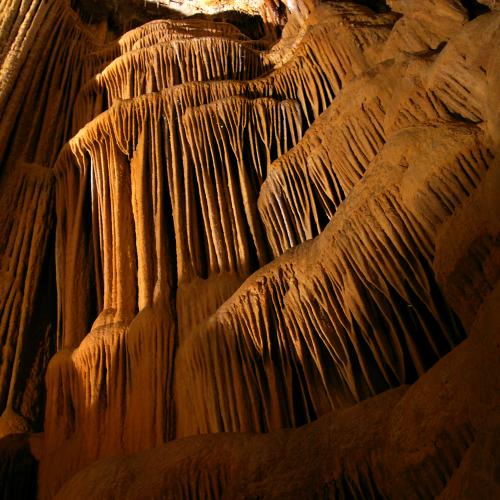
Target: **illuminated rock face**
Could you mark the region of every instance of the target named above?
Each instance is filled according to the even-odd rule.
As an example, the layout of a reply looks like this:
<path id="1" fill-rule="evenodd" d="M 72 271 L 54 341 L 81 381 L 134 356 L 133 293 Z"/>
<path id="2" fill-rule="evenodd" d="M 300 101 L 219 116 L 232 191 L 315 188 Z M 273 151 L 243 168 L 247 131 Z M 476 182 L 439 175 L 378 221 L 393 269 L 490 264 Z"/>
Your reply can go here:
<path id="1" fill-rule="evenodd" d="M 459 497 L 477 492 L 494 497 L 499 398 L 498 281 L 500 274 L 500 93 L 500 16 L 495 7 L 456 1 L 422 2 L 371 2 L 288 3 L 289 16 L 281 39 L 270 48 L 270 36 L 254 41 L 232 24 L 204 19 L 154 19 L 113 41 L 104 24 L 86 26 L 63 1 L 3 4 L 0 96 L 1 300 L 0 437 L 21 432 L 43 432 L 31 438 L 33 454 L 39 459 L 39 498 L 216 498 Z M 25 440 L 9 437 L 0 448 L 0 478 L 13 492 L 20 476 L 34 474 Z M 241 2 L 233 6 L 275 24 L 283 4 Z M 22 454 L 26 468 L 11 465 Z M 88 1 L 77 6 L 90 17 Z M 209 11 L 214 1 L 195 7 Z"/>

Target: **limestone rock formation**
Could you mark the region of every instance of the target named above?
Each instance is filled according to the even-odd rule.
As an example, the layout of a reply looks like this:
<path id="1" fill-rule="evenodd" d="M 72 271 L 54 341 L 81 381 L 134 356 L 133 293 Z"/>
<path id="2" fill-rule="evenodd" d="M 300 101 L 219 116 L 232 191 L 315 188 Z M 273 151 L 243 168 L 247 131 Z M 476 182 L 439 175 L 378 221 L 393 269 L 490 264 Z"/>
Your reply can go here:
<path id="1" fill-rule="evenodd" d="M 405 1 L 163 1 L 156 4 L 50 0 L 0 0 L 0 411 L 0 479 L 6 499 L 21 486 L 41 498 L 470 498 L 494 498 L 499 495 L 500 317 L 498 312 L 500 265 L 500 16 L 496 2 L 447 0 Z"/>

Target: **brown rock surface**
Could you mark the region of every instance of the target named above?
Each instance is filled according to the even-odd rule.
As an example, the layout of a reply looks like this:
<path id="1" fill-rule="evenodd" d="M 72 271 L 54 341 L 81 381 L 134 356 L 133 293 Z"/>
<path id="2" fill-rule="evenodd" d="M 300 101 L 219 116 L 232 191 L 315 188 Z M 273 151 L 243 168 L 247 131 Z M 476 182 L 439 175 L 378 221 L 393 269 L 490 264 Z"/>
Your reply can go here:
<path id="1" fill-rule="evenodd" d="M 500 321 L 498 313 L 500 265 L 500 16 L 495 3 L 452 0 L 324 2 L 160 1 L 156 13 L 151 5 L 82 2 L 0 0 L 0 202 L 0 438 L 0 479 L 7 493 L 23 483 L 34 486 L 34 457 L 27 451 L 27 433 L 44 431 L 31 439 L 32 453 L 39 460 L 38 493 L 39 498 L 495 498 L 499 495 L 498 468 Z M 260 15 L 266 36 L 254 40 L 248 15 Z M 273 39 L 287 16 L 280 41 Z M 206 16 L 183 18 L 189 10 Z"/>
<path id="2" fill-rule="evenodd" d="M 483 306 L 471 331 L 470 337 L 425 374 L 411 387 L 406 386 L 383 393 L 348 409 L 330 413 L 317 421 L 295 430 L 287 430 L 265 434 L 216 434 L 182 439 L 154 450 L 118 459 L 101 460 L 78 474 L 62 488 L 57 498 L 152 498 L 161 498 L 167 491 L 170 498 L 185 498 L 189 493 L 201 498 L 450 498 L 496 498 L 500 490 L 497 471 L 499 410 L 498 405 L 500 348 L 498 334 L 500 289 L 498 285 Z"/>

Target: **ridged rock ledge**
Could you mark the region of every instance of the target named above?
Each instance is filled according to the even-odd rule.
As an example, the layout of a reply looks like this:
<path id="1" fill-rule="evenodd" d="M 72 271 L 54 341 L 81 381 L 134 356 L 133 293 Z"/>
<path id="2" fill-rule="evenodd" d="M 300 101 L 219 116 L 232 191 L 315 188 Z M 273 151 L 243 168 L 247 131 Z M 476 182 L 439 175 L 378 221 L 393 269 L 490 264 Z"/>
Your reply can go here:
<path id="1" fill-rule="evenodd" d="M 188 0 L 130 3 L 53 0 L 0 0 L 0 482 L 3 498 L 98 499 L 485 498 L 500 498 L 500 82 L 500 15 L 498 2 L 465 0 L 309 1 Z"/>

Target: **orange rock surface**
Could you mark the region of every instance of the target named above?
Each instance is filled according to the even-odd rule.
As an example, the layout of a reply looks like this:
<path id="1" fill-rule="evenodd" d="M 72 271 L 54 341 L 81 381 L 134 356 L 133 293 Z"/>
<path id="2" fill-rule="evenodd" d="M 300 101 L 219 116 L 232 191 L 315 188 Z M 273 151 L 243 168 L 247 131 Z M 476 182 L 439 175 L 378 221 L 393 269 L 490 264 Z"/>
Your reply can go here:
<path id="1" fill-rule="evenodd" d="M 16 493 L 43 499 L 114 498 L 495 498 L 500 496 L 499 466 L 500 380 L 500 15 L 498 3 L 451 0 L 401 1 L 192 1 L 116 4 L 58 0 L 0 0 L 0 480 L 6 499 Z"/>

